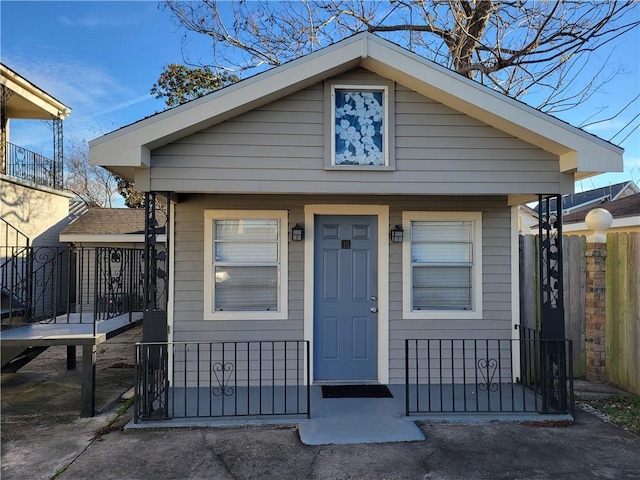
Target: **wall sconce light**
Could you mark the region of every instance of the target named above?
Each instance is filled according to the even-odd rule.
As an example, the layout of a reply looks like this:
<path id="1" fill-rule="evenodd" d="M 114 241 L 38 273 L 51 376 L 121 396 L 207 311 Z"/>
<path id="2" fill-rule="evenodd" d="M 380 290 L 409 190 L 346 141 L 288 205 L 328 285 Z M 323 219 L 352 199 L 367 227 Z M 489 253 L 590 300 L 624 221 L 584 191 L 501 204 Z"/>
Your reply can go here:
<path id="1" fill-rule="evenodd" d="M 292 241 L 302 241 L 304 238 L 304 231 L 303 227 L 298 224 L 296 224 L 292 229 L 291 231 Z"/>
<path id="2" fill-rule="evenodd" d="M 404 231 L 400 225 L 396 225 L 393 229 L 390 230 L 390 241 L 393 243 L 402 243 L 403 241 L 403 233 Z"/>

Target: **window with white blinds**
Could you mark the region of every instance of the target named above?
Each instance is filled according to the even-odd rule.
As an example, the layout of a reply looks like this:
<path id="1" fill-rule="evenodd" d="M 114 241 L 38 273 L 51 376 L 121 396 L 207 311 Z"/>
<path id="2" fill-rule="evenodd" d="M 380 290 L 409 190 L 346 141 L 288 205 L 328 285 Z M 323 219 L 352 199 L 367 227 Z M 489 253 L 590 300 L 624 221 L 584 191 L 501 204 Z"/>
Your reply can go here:
<path id="1" fill-rule="evenodd" d="M 481 280 L 480 269 L 481 217 L 480 213 L 440 212 L 404 212 L 404 227 L 408 237 L 405 241 L 405 313 L 417 318 L 424 314 L 428 316 L 436 311 L 439 316 L 445 313 L 463 312 L 462 318 L 479 309 L 481 302 Z"/>
<path id="2" fill-rule="evenodd" d="M 283 271 L 287 267 L 283 260 L 287 237 L 286 220 L 286 212 L 261 211 L 261 212 L 212 211 L 205 214 L 208 232 L 206 243 L 208 267 L 208 282 L 205 278 L 206 289 L 205 300 L 210 307 L 211 318 L 272 318 L 284 312 L 286 293 L 284 292 Z"/>

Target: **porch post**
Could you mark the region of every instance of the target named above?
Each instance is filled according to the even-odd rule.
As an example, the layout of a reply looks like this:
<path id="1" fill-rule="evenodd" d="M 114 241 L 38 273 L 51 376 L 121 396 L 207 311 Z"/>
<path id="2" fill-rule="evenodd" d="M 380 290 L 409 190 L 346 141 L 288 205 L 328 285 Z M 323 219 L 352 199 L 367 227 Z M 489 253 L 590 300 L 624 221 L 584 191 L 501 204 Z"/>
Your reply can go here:
<path id="1" fill-rule="evenodd" d="M 166 222 L 164 226 L 164 231 L 166 240 L 164 251 L 158 251 L 157 245 L 162 225 L 158 223 L 156 193 L 148 191 L 145 195 L 145 233 L 144 278 L 144 307 L 143 330 L 143 342 L 164 342 L 168 341 L 167 322 L 167 302 L 168 286 L 169 238 L 170 193 L 166 193 L 167 205 Z"/>
<path id="2" fill-rule="evenodd" d="M 606 382 L 605 324 L 606 314 L 605 308 L 606 292 L 606 266 L 607 248 L 605 231 L 609 228 L 612 222 L 612 215 L 606 209 L 594 209 L 586 215 L 585 222 L 588 228 L 595 233 L 587 237 L 586 260 L 586 297 L 585 320 L 586 379 L 590 381 Z"/>
<path id="3" fill-rule="evenodd" d="M 81 417 L 91 417 L 95 415 L 95 410 L 96 398 L 95 400 L 96 386 L 95 380 L 96 372 L 97 348 L 94 342 L 93 344 L 84 344 L 83 347 L 82 384 L 82 398 Z"/>
<path id="4" fill-rule="evenodd" d="M 566 410 L 568 406 L 567 384 L 567 349 L 565 343 L 565 333 L 563 299 L 564 295 L 563 280 L 562 231 L 562 195 L 538 195 L 539 219 L 539 278 L 540 338 L 542 412 L 559 411 Z M 552 208 L 552 200 L 555 200 L 555 213 Z"/>

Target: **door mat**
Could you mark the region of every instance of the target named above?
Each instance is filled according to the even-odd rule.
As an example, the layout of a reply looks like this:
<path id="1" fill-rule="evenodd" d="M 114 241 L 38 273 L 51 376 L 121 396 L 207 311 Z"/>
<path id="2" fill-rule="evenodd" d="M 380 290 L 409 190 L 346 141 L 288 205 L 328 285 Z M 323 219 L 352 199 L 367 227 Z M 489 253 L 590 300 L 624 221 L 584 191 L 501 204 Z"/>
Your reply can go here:
<path id="1" fill-rule="evenodd" d="M 323 385 L 322 390 L 323 398 L 391 398 L 393 397 L 387 386 L 383 385 Z"/>

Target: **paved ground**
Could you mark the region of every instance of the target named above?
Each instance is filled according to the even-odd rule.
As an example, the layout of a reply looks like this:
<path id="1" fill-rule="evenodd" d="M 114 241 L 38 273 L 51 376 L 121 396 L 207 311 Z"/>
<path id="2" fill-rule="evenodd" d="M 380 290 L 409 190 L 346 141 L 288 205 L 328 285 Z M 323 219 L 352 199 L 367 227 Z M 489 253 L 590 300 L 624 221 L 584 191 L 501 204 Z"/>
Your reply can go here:
<path id="1" fill-rule="evenodd" d="M 31 390 L 28 380 L 48 384 L 37 370 L 38 364 L 33 364 L 12 378 L 2 378 L 2 479 L 50 479 L 57 473 L 60 479 L 417 479 L 640 479 L 640 439 L 579 409 L 573 426 L 533 426 L 518 424 L 454 425 L 420 425 L 427 439 L 421 442 L 355 445 L 306 446 L 301 443 L 296 427 L 250 427 L 231 429 L 120 430 L 103 428 L 114 415 L 115 404 L 103 414 L 89 420 L 77 417 L 79 403 L 70 402 L 71 380 L 65 389 L 57 385 L 51 398 L 40 392 L 38 403 L 19 408 L 20 389 Z M 105 343 L 99 358 L 98 387 L 104 391 L 103 404 L 110 394 L 116 399 L 133 378 L 130 369 L 111 367 L 119 363 L 125 366 L 131 361 L 132 349 L 122 336 Z M 61 354 L 61 372 L 48 372 L 61 384 L 74 372 L 64 372 L 64 356 Z M 47 364 L 56 363 L 56 359 L 48 359 Z M 111 379 L 101 384 L 100 379 Z"/>

